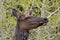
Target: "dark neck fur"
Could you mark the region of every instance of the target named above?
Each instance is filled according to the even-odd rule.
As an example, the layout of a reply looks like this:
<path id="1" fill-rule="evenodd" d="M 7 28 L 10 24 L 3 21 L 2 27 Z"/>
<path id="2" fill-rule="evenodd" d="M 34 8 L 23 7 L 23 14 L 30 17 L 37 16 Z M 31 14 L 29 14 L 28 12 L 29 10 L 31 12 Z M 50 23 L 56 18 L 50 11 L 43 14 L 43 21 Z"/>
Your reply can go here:
<path id="1" fill-rule="evenodd" d="M 18 24 L 15 31 L 15 40 L 27 40 L 27 39 L 29 35 L 29 30 L 21 30 L 21 29 Z"/>

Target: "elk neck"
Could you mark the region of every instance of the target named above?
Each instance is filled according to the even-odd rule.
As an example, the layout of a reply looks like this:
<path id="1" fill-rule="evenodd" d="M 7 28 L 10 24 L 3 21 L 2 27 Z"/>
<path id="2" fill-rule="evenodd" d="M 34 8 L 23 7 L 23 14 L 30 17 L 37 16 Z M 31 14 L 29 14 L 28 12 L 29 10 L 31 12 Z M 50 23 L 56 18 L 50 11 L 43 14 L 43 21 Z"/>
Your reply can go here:
<path id="1" fill-rule="evenodd" d="M 27 40 L 27 39 L 29 35 L 29 30 L 22 30 L 19 25 L 18 22 L 16 27 L 15 34 L 15 39 L 18 40 Z"/>

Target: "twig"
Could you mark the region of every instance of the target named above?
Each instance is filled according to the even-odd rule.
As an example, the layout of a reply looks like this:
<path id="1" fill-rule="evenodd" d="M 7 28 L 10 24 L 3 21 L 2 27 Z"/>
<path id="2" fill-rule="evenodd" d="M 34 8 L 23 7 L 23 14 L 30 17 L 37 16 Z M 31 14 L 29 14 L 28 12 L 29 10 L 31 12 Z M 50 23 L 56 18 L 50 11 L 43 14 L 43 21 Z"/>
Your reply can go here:
<path id="1" fill-rule="evenodd" d="M 59 8 L 49 15 L 47 18 L 49 18 L 57 12 L 60 8 L 59 6 Z"/>
<path id="2" fill-rule="evenodd" d="M 34 0 L 32 0 L 32 4 L 31 5 L 30 10 L 32 10 L 34 4 Z"/>
<path id="3" fill-rule="evenodd" d="M 51 12 L 47 11 L 48 10 L 44 10 L 48 13 L 51 14 Z"/>
<path id="4" fill-rule="evenodd" d="M 34 9 L 32 9 L 34 4 L 34 0 L 32 0 L 32 5 L 31 3 L 30 10 L 26 13 L 29 15 L 33 14 L 32 13 L 32 10 Z"/>

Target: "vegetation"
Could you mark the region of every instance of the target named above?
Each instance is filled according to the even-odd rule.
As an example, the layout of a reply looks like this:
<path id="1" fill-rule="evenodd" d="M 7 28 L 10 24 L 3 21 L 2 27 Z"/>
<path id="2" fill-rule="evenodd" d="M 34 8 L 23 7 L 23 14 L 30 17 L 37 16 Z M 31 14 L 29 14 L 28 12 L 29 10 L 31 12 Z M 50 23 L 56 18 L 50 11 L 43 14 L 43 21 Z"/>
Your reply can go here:
<path id="1" fill-rule="evenodd" d="M 29 37 L 28 40 L 60 40 L 60 0 L 34 0 L 34 2 L 32 3 L 32 2 L 33 0 L 0 0 L 0 40 L 9 40 L 12 36 L 14 34 L 14 30 L 16 26 L 16 21 L 12 15 L 11 16 L 12 11 L 12 7 L 13 8 L 17 9 L 19 13 L 23 12 L 22 13 L 28 12 L 31 6 L 31 3 L 32 5 L 33 3 L 33 8 L 32 6 L 33 12 L 33 16 L 37 16 L 49 17 L 49 21 L 47 25 L 45 26 L 38 27 L 37 29 L 34 29 L 29 32 L 31 32 Z M 53 13 L 54 13 L 54 14 L 53 15 Z M 43 16 L 43 15 L 44 15 L 45 16 Z M 50 15 L 51 15 L 51 16 L 50 17 Z"/>

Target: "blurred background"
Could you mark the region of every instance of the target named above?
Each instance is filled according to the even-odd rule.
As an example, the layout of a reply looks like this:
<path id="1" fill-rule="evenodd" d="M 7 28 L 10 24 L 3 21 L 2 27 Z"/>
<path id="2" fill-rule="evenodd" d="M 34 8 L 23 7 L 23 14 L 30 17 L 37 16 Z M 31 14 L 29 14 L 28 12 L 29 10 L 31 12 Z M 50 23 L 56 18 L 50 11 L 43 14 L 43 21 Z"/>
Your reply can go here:
<path id="1" fill-rule="evenodd" d="M 14 33 L 14 31 L 16 27 L 16 21 L 12 15 L 11 12 L 12 14 L 12 9 L 10 8 L 14 8 L 17 9 L 20 14 L 21 12 L 24 13 L 29 11 L 31 7 L 32 7 L 33 11 L 33 15 L 32 13 L 33 16 L 38 16 L 47 17 L 49 20 L 48 24 L 45 26 L 41 26 L 36 29 L 30 30 L 30 34 L 28 38 L 28 40 L 60 40 L 60 0 L 0 0 L 0 40 L 9 40 L 11 38 Z M 32 5 L 32 6 L 31 6 L 31 5 Z"/>

